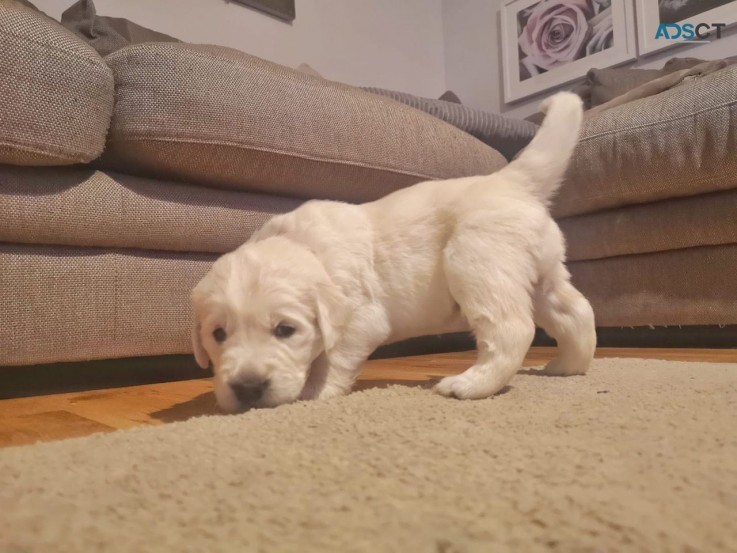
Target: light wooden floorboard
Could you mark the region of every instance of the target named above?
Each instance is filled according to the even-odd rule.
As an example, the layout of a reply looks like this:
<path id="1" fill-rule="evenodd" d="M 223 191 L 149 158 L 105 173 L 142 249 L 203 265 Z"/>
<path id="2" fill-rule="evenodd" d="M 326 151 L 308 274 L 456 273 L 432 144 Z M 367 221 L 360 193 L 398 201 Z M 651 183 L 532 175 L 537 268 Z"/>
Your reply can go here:
<path id="1" fill-rule="evenodd" d="M 184 420 L 196 416 L 218 413 L 210 378 L 130 387 L 0 400 L 0 446 L 18 445 L 87 435 L 94 432 L 129 428 L 141 425 L 155 425 Z M 440 377 L 459 373 L 470 365 L 474 357 L 474 352 L 462 352 L 377 360 L 370 361 L 360 378 L 357 389 L 394 384 L 416 385 L 430 382 Z M 599 348 L 597 357 L 615 357 L 737 363 L 737 350 Z M 527 356 L 525 366 L 540 366 L 553 356 L 555 348 L 533 348 Z"/>

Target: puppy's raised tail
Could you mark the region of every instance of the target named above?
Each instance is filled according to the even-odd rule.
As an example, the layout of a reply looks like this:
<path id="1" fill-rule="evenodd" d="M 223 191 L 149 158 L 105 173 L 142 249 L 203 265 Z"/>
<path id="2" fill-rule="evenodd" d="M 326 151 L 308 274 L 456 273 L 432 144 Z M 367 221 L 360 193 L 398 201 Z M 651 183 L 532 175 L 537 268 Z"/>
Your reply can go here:
<path id="1" fill-rule="evenodd" d="M 579 137 L 583 116 L 582 100 L 577 95 L 567 92 L 561 92 L 547 99 L 539 107 L 546 115 L 541 127 L 529 145 L 507 166 L 500 172 L 517 181 L 547 205 L 560 186 Z"/>

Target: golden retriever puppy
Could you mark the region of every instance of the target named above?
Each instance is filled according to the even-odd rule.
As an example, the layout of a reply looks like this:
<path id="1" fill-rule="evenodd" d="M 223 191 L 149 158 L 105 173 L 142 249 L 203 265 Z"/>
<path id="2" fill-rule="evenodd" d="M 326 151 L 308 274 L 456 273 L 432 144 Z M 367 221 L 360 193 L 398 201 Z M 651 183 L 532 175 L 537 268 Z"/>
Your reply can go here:
<path id="1" fill-rule="evenodd" d="M 276 405 L 303 399 L 324 399 L 349 392 L 366 359 L 380 345 L 418 336 L 472 330 L 477 340 L 477 361 L 463 373 L 442 379 L 435 388 L 442 395 L 464 399 L 488 398 L 506 386 L 520 367 L 531 343 L 536 322 L 558 341 L 559 356 L 545 367 L 549 375 L 585 374 L 593 357 L 596 342 L 593 313 L 589 303 L 571 284 L 565 262 L 565 244 L 560 230 L 548 212 L 548 203 L 560 184 L 579 135 L 582 118 L 581 99 L 570 93 L 559 93 L 545 103 L 546 119 L 530 145 L 511 164 L 491 175 L 420 183 L 361 206 L 329 201 L 310 201 L 288 214 L 273 217 L 240 248 L 221 257 L 192 292 L 196 320 L 192 337 L 196 359 L 202 367 L 214 364 L 216 399 L 227 412 Z"/>

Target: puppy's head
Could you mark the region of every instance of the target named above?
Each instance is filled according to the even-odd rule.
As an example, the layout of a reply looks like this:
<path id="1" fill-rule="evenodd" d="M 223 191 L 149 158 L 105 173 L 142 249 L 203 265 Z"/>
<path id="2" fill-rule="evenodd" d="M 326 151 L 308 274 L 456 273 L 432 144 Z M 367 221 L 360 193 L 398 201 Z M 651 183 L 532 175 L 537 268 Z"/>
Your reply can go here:
<path id="1" fill-rule="evenodd" d="M 212 362 L 215 375 L 215 392 L 219 405 L 226 411 L 235 412 L 254 407 L 271 407 L 298 399 L 307 379 L 312 362 L 322 353 L 331 350 L 349 311 L 344 296 L 330 280 L 322 264 L 308 249 L 282 237 L 273 237 L 257 242 L 247 243 L 239 249 L 220 258 L 192 292 L 195 320 L 192 335 L 195 358 L 204 369 Z"/>

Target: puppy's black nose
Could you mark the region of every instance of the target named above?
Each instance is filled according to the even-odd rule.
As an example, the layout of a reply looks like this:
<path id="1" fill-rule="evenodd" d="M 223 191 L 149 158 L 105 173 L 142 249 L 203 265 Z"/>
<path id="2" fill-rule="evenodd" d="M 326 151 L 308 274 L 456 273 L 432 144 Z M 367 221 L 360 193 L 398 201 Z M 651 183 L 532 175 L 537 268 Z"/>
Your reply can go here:
<path id="1" fill-rule="evenodd" d="M 262 396 L 269 384 L 269 379 L 263 379 L 243 378 L 241 379 L 230 383 L 230 386 L 237 400 L 244 406 L 248 406 L 258 401 Z"/>

